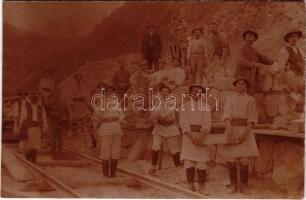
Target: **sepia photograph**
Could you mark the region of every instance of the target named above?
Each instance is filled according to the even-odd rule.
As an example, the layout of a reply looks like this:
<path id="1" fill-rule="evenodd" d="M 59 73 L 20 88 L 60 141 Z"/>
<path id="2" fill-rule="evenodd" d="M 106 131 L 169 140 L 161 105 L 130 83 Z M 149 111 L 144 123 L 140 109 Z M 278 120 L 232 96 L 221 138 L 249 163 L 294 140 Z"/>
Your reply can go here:
<path id="1" fill-rule="evenodd" d="M 239 1 L 216 0 L 190 1 L 13 1 L 3 0 L 2 5 L 2 67 L 1 198 L 86 198 L 181 199 L 304 199 L 305 85 L 305 1 L 243 0 Z"/>

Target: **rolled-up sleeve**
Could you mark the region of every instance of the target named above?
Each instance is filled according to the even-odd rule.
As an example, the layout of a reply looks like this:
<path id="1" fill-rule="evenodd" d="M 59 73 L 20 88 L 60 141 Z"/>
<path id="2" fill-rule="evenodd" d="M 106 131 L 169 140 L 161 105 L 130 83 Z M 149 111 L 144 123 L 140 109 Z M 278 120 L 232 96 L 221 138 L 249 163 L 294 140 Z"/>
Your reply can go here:
<path id="1" fill-rule="evenodd" d="M 232 115 L 231 117 L 231 98 L 232 97 L 228 96 L 225 101 L 225 103 L 223 111 L 223 120 L 225 121 L 227 119 L 231 119 Z"/>
<path id="2" fill-rule="evenodd" d="M 209 132 L 210 132 L 212 124 L 211 119 L 211 111 L 210 107 L 209 110 L 202 111 L 205 112 L 204 115 L 203 122 L 201 130 L 203 130 Z"/>
<path id="3" fill-rule="evenodd" d="M 248 123 L 252 123 L 256 124 L 258 119 L 258 115 L 256 105 L 255 99 L 252 97 L 251 96 L 250 101 L 248 106 L 248 110 L 247 113 L 248 111 L 247 117 L 248 115 L 247 119 Z"/>
<path id="4" fill-rule="evenodd" d="M 180 113 L 180 117 L 179 121 L 182 132 L 183 133 L 191 131 L 188 117 L 187 112 L 188 111 L 185 111 L 181 110 Z"/>

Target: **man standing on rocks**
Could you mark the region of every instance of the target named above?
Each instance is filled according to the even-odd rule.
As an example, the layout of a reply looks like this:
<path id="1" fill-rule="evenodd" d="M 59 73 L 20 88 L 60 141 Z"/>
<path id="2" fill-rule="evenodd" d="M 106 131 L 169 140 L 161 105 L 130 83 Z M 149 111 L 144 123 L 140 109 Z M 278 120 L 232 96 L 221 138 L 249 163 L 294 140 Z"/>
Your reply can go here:
<path id="1" fill-rule="evenodd" d="M 120 67 L 118 68 L 120 69 L 116 70 L 113 76 L 112 81 L 113 84 L 117 94 L 122 98 L 125 93 L 127 93 L 128 89 L 130 88 L 130 84 L 129 80 L 131 75 L 129 70 L 127 70 L 124 62 L 119 62 Z"/>
<path id="2" fill-rule="evenodd" d="M 207 145 L 203 145 L 203 142 L 206 135 L 210 133 L 211 127 L 211 111 L 209 106 L 207 110 L 201 107 L 206 104 L 202 100 L 201 96 L 205 94 L 205 89 L 201 86 L 197 85 L 193 85 L 189 87 L 189 92 L 192 97 L 189 102 L 184 104 L 184 110 L 182 109 L 180 113 L 180 125 L 183 136 L 182 151 L 181 156 L 181 160 L 184 160 L 185 167 L 187 180 L 190 190 L 195 191 L 194 178 L 195 180 L 195 172 L 198 176 L 199 192 L 204 194 L 205 187 L 205 183 L 207 178 L 207 163 L 210 159 L 209 150 Z"/>
<path id="3" fill-rule="evenodd" d="M 232 194 L 239 191 L 246 194 L 250 194 L 248 187 L 249 159 L 255 157 L 259 156 L 259 154 L 254 134 L 250 132 L 252 127 L 257 123 L 257 112 L 255 100 L 253 97 L 247 94 L 247 88 L 250 86 L 248 81 L 243 78 L 239 78 L 234 81 L 234 85 L 236 89 L 236 93 L 226 98 L 224 110 L 224 119 L 226 123 L 226 128 L 225 133 L 228 140 L 229 144 L 224 146 L 224 155 L 228 162 L 231 187 L 230 193 Z M 240 175 L 240 179 L 238 178 L 238 174 Z M 237 181 L 240 180 L 240 183 Z"/>
<path id="4" fill-rule="evenodd" d="M 156 26 L 152 25 L 150 25 L 146 27 L 146 32 L 143 37 L 142 44 L 142 51 L 143 59 L 147 61 L 148 71 L 150 73 L 152 73 L 159 70 L 159 59 L 161 58 L 162 50 L 162 42 L 160 37 L 158 33 L 156 33 Z M 154 64 L 154 68 L 153 66 Z"/>
<path id="5" fill-rule="evenodd" d="M 238 52 L 237 63 L 237 67 L 234 76 L 236 78 L 241 77 L 245 77 L 246 80 L 250 83 L 251 87 L 249 92 L 252 94 L 257 91 L 261 91 L 261 87 L 263 83 L 263 80 L 261 80 L 260 71 L 261 67 L 263 67 L 263 65 L 272 65 L 273 61 L 268 58 L 253 47 L 253 45 L 258 38 L 258 34 L 255 31 L 251 30 L 247 30 L 242 35 L 245 42 L 245 43 L 240 49 Z"/>
<path id="6" fill-rule="evenodd" d="M 201 83 L 203 78 L 204 72 L 204 68 L 206 67 L 208 55 L 207 47 L 207 43 L 202 37 L 203 31 L 201 28 L 197 28 L 192 31 L 192 33 L 194 37 L 190 42 L 188 50 L 187 55 L 190 65 L 191 79 L 191 83 L 193 83 L 197 82 L 197 78 L 199 78 Z"/>
<path id="7" fill-rule="evenodd" d="M 218 27 L 216 22 L 212 22 L 210 25 L 210 27 L 212 35 L 212 39 L 211 41 L 213 49 L 212 48 L 212 53 L 210 57 L 211 60 L 214 61 L 216 60 L 217 61 L 213 63 L 223 68 L 223 69 L 226 74 L 228 71 L 229 58 L 230 54 L 230 49 L 229 42 L 227 34 L 218 30 Z"/>
<path id="8" fill-rule="evenodd" d="M 174 25 L 170 31 L 169 36 L 169 43 L 172 59 L 178 59 L 179 61 L 180 66 L 181 66 L 183 54 L 182 49 L 182 45 L 185 39 L 185 36 L 184 31 L 181 26 L 181 20 L 177 18 L 174 18 L 173 21 Z"/>

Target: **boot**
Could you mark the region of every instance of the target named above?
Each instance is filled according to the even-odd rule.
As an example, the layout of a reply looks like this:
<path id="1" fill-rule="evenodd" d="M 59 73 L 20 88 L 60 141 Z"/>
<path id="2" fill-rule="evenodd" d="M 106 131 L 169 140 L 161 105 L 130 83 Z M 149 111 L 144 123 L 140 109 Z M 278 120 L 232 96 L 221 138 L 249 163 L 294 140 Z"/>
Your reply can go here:
<path id="1" fill-rule="evenodd" d="M 248 180 L 249 166 L 247 165 L 241 165 L 240 168 L 240 179 L 241 183 L 240 192 L 246 194 L 246 195 L 250 195 L 251 194 L 249 190 L 248 189 Z"/>
<path id="2" fill-rule="evenodd" d="M 191 191 L 195 191 L 194 181 L 195 173 L 195 168 L 193 167 L 189 167 L 191 168 L 187 168 L 186 171 L 186 176 L 189 188 Z"/>
<path id="3" fill-rule="evenodd" d="M 104 177 L 108 178 L 110 176 L 109 171 L 110 165 L 109 160 L 102 160 L 102 169 Z"/>
<path id="4" fill-rule="evenodd" d="M 26 150 L 25 156 L 26 160 L 27 160 L 31 162 L 31 150 L 27 151 Z"/>
<path id="5" fill-rule="evenodd" d="M 182 166 L 182 164 L 180 160 L 180 152 L 178 152 L 173 155 L 173 160 L 176 167 Z"/>
<path id="6" fill-rule="evenodd" d="M 204 192 L 205 190 L 205 184 L 207 176 L 206 170 L 203 170 L 197 169 L 198 180 L 199 190 L 200 193 L 203 194 L 208 195 Z"/>
<path id="7" fill-rule="evenodd" d="M 32 162 L 35 163 L 36 163 L 37 159 L 37 150 L 34 150 L 33 148 L 32 153 Z"/>
<path id="8" fill-rule="evenodd" d="M 237 192 L 238 191 L 238 187 L 237 176 L 238 168 L 237 163 L 233 162 L 229 162 L 228 164 L 229 168 L 230 183 L 230 187 L 229 194 L 233 194 Z"/>
<path id="9" fill-rule="evenodd" d="M 111 159 L 110 162 L 110 177 L 116 177 L 117 166 L 118 164 L 118 160 L 114 159 Z"/>
<path id="10" fill-rule="evenodd" d="M 148 170 L 148 174 L 154 174 L 156 171 L 156 166 L 158 162 L 159 152 L 160 151 L 152 151 L 152 167 Z"/>

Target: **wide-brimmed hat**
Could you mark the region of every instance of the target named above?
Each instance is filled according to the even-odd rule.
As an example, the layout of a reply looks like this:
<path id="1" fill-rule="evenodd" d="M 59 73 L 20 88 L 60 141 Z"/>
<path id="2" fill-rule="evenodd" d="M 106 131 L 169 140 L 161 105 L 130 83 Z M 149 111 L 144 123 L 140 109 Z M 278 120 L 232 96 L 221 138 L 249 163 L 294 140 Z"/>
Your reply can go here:
<path id="1" fill-rule="evenodd" d="M 197 27 L 191 30 L 193 31 L 190 32 L 194 33 L 197 29 L 198 30 L 202 33 L 203 33 L 203 29 L 199 27 Z"/>
<path id="2" fill-rule="evenodd" d="M 289 32 L 285 34 L 284 39 L 287 43 L 287 38 L 291 35 L 293 34 L 297 34 L 299 38 L 301 38 L 303 34 L 302 31 L 295 29 L 290 30 Z"/>
<path id="3" fill-rule="evenodd" d="M 78 78 L 78 77 L 82 79 L 83 78 L 84 78 L 83 74 L 79 73 L 77 73 L 73 76 L 75 80 L 76 79 Z"/>
<path id="4" fill-rule="evenodd" d="M 244 40 L 247 34 L 251 34 L 255 35 L 256 41 L 258 38 L 258 33 L 256 31 L 252 30 L 246 30 L 242 35 L 242 36 Z"/>
<path id="5" fill-rule="evenodd" d="M 246 78 L 240 77 L 236 79 L 235 79 L 233 83 L 234 86 L 236 86 L 237 82 L 242 81 L 244 81 L 246 83 L 247 87 L 250 87 L 250 83 L 249 82 Z"/>

